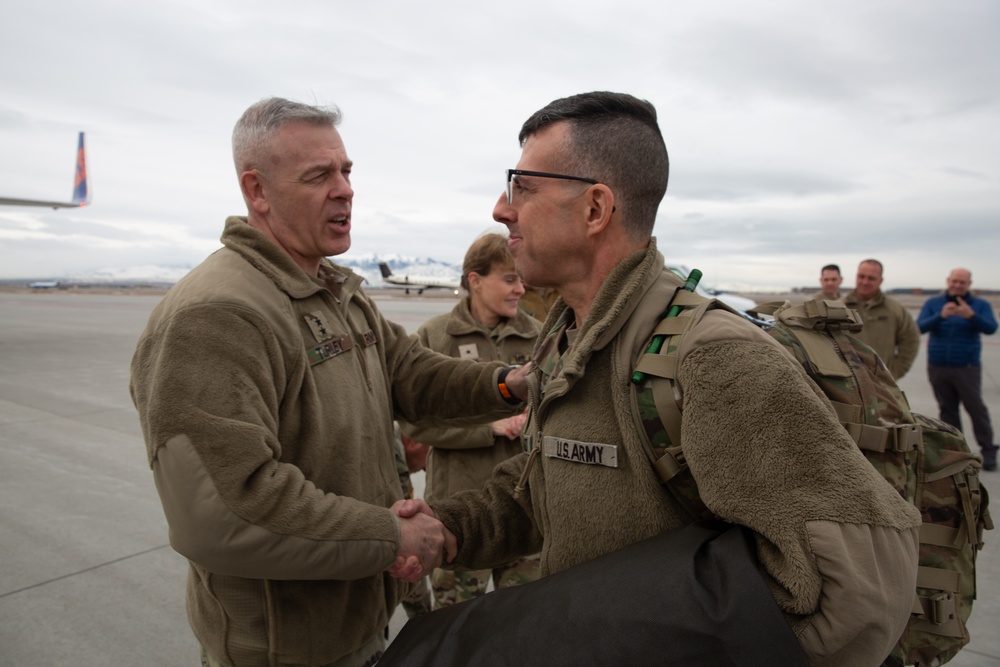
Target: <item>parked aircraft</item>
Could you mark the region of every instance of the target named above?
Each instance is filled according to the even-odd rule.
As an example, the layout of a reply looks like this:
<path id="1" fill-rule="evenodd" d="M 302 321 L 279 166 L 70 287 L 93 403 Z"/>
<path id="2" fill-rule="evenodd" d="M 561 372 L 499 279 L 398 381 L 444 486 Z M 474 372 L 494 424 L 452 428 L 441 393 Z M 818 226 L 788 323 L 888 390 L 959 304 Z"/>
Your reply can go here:
<path id="1" fill-rule="evenodd" d="M 392 286 L 404 288 L 406 294 L 410 294 L 410 289 L 416 289 L 418 294 L 422 294 L 425 289 L 442 288 L 453 290 L 456 295 L 461 286 L 459 281 L 436 277 L 411 275 L 403 276 L 394 275 L 386 262 L 380 262 L 379 266 L 385 283 Z"/>
<path id="2" fill-rule="evenodd" d="M 78 143 L 73 194 L 71 202 L 61 202 L 27 199 L 0 197 L 0 205 L 50 207 L 54 209 L 63 208 L 77 208 L 89 205 L 91 198 L 88 182 L 85 149 L 84 132 L 80 132 Z"/>
<path id="3" fill-rule="evenodd" d="M 715 298 L 744 313 L 756 307 L 756 302 L 751 299 L 734 294 L 728 293 L 720 293 L 703 287 L 699 285 L 694 289 L 700 295 L 707 298 Z M 686 280 L 690 271 L 686 266 L 667 263 L 666 268 L 674 273 L 682 279 Z"/>

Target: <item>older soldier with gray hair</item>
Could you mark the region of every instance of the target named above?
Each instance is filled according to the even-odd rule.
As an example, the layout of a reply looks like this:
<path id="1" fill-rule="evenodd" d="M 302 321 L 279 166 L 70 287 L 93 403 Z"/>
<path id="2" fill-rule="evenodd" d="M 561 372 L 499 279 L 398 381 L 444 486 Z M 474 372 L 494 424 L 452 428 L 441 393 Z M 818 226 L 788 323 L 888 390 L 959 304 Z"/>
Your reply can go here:
<path id="1" fill-rule="evenodd" d="M 187 589 L 188 616 L 206 665 L 371 665 L 385 646 L 384 627 L 407 588 L 384 572 L 434 567 L 455 547 L 439 523 L 427 516 L 399 519 L 388 508 L 403 496 L 395 464 L 393 419 L 482 417 L 477 421 L 491 421 L 515 411 L 497 386 L 502 364 L 479 364 L 450 358 L 422 347 L 398 325 L 388 322 L 361 289 L 362 278 L 326 259 L 350 249 L 352 220 L 351 162 L 337 129 L 340 112 L 271 97 L 248 108 L 233 132 L 233 156 L 248 216 L 228 218 L 221 239 L 223 246 L 175 285 L 152 314 L 133 357 L 131 391 L 141 421 L 152 471 L 170 529 L 170 544 L 190 561 Z"/>

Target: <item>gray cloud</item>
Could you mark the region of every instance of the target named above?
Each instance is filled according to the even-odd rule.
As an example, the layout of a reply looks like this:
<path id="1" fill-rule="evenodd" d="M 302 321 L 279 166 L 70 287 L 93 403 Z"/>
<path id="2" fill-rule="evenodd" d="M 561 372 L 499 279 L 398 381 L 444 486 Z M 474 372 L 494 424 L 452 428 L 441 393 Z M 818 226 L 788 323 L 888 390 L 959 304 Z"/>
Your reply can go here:
<path id="1" fill-rule="evenodd" d="M 729 202 L 748 202 L 776 197 L 798 198 L 847 194 L 857 190 L 860 186 L 847 180 L 825 175 L 791 171 L 776 171 L 764 167 L 739 172 L 722 169 L 706 172 L 693 171 L 677 173 L 670 184 L 670 193 L 678 199 L 705 200 Z"/>
<path id="2" fill-rule="evenodd" d="M 661 246 L 671 259 L 701 266 L 713 283 L 728 285 L 812 284 L 819 265 L 834 260 L 846 266 L 871 253 L 884 257 L 888 281 L 937 284 L 953 264 L 969 264 L 980 286 L 1000 287 L 1000 267 L 996 267 L 1000 138 L 995 131 L 1000 105 L 1000 6 L 990 0 L 849 0 L 820 7 L 782 0 L 741 3 L 619 2 L 613 9 L 595 0 L 547 0 L 490 7 L 458 2 L 297 3 L 293 9 L 259 1 L 118 3 L 54 1 L 42 4 L 8 3 L 0 7 L 0 90 L 0 195 L 44 198 L 68 196 L 76 131 L 87 130 L 95 200 L 84 212 L 0 208 L 0 277 L 151 264 L 195 264 L 217 246 L 224 216 L 243 211 L 229 154 L 231 125 L 248 104 L 271 94 L 342 106 L 345 116 L 341 131 L 355 165 L 355 220 L 352 253 L 405 252 L 458 263 L 472 238 L 495 224 L 490 214 L 502 187 L 502 170 L 518 162 L 517 131 L 528 114 L 556 97 L 599 88 L 628 91 L 656 103 L 672 161 L 672 182 L 657 225 Z"/>

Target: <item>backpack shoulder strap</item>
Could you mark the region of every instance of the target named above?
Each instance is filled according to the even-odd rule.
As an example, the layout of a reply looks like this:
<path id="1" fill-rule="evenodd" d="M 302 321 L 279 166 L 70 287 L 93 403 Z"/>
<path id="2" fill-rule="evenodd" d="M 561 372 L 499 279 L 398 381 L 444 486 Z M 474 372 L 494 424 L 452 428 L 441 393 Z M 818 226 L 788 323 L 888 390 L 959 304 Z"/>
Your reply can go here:
<path id="1" fill-rule="evenodd" d="M 635 383 L 635 402 L 641 435 L 645 436 L 646 450 L 654 471 L 675 497 L 697 517 L 709 518 L 713 516 L 702 503 L 696 484 L 688 469 L 681 445 L 682 390 L 677 380 L 681 361 L 679 352 L 685 334 L 698 324 L 709 310 L 722 309 L 743 316 L 722 302 L 700 296 L 695 293 L 679 290 L 672 299 L 670 307 L 680 306 L 680 312 L 674 316 L 662 319 L 653 330 L 635 366 L 636 375 L 641 374 L 642 380 Z M 662 342 L 658 345 L 651 344 L 658 336 Z"/>

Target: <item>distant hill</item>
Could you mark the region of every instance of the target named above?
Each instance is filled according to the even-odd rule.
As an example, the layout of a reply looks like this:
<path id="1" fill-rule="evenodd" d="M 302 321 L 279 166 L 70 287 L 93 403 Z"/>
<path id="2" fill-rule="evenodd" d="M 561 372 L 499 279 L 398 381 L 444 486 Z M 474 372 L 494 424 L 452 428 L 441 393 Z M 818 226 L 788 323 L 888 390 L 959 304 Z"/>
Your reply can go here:
<path id="1" fill-rule="evenodd" d="M 899 287 L 885 290 L 885 293 L 894 296 L 919 296 L 928 297 L 940 294 L 944 291 L 941 287 Z M 992 289 L 981 289 L 974 286 L 971 291 L 974 295 L 986 297 L 987 296 L 996 296 L 1000 295 L 1000 290 Z M 792 288 L 790 292 L 804 294 L 819 293 L 819 287 L 811 285 Z M 852 286 L 842 286 L 840 291 L 843 296 L 849 293 L 854 289 Z"/>
<path id="2" fill-rule="evenodd" d="M 62 276 L 32 276 L 21 279 L 0 281 L 5 284 L 27 284 L 35 282 L 58 282 L 59 287 L 86 286 L 170 286 L 194 268 L 190 265 L 143 265 L 123 268 L 107 269 L 81 274 Z M 395 273 L 459 279 L 462 266 L 427 258 L 419 258 L 393 254 L 372 254 L 354 255 L 346 254 L 332 259 L 338 264 L 347 267 L 367 280 L 366 287 L 380 288 L 384 285 L 378 263 L 385 261 Z"/>

